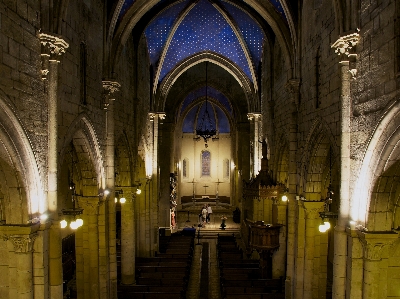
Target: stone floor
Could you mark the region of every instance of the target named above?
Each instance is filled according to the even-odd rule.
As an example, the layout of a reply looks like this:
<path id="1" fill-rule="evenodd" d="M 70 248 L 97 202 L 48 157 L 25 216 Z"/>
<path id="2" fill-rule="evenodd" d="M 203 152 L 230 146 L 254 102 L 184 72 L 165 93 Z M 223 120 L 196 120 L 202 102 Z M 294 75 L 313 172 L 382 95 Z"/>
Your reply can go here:
<path id="1" fill-rule="evenodd" d="M 198 206 L 183 210 L 177 212 L 177 224 L 176 231 L 188 227 L 196 227 L 196 233 L 195 248 L 187 294 L 187 299 L 221 299 L 221 294 L 219 276 L 219 270 L 217 256 L 217 234 L 234 234 L 239 237 L 239 224 L 234 223 L 232 219 L 232 209 L 221 207 L 213 207 L 213 212 L 210 223 L 208 223 L 199 228 L 199 215 L 201 206 Z M 225 230 L 220 229 L 221 221 L 221 216 L 227 217 Z"/>

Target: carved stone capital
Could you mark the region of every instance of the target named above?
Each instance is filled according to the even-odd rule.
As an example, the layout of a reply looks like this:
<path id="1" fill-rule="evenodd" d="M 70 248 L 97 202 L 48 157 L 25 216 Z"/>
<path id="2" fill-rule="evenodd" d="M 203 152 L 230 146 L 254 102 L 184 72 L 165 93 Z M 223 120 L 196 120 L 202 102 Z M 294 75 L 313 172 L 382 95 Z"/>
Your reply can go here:
<path id="1" fill-rule="evenodd" d="M 108 110 L 109 104 L 110 106 L 110 101 L 115 100 L 114 98 L 111 98 L 111 95 L 119 91 L 121 86 L 118 82 L 114 81 L 102 81 L 103 88 L 104 94 L 104 101 L 103 99 L 104 110 Z"/>
<path id="2" fill-rule="evenodd" d="M 300 80 L 298 79 L 290 79 L 285 85 L 285 86 L 286 91 L 290 94 L 291 104 L 292 102 L 295 106 L 297 110 L 298 109 L 299 103 L 300 83 Z"/>
<path id="3" fill-rule="evenodd" d="M 360 38 L 358 33 L 357 32 L 339 38 L 335 43 L 331 45 L 331 48 L 335 48 L 335 52 L 339 55 L 345 55 L 349 57 L 350 57 L 351 53 L 350 52 L 357 44 Z"/>
<path id="4" fill-rule="evenodd" d="M 103 88 L 106 94 L 106 95 L 110 95 L 114 93 L 119 91 L 121 86 L 118 82 L 114 81 L 102 81 Z"/>
<path id="5" fill-rule="evenodd" d="M 65 53 L 66 50 L 69 46 L 69 44 L 64 40 L 58 37 L 51 35 L 43 33 L 39 33 L 39 37 L 42 47 L 42 54 L 53 54 L 57 56 L 60 56 Z"/>
<path id="6" fill-rule="evenodd" d="M 10 240 L 12 243 L 14 247 L 15 252 L 18 253 L 26 253 L 33 252 L 33 243 L 37 236 L 36 232 L 35 234 L 25 235 L 5 235 L 3 236 L 3 240 Z"/>
<path id="7" fill-rule="evenodd" d="M 46 80 L 49 72 L 49 59 L 59 62 L 59 59 L 62 54 L 66 52 L 66 50 L 70 45 L 64 40 L 58 37 L 43 33 L 39 33 L 39 39 L 41 43 L 41 53 L 42 65 L 41 74 L 42 80 Z"/>
<path id="8" fill-rule="evenodd" d="M 166 116 L 167 115 L 163 112 L 149 112 L 148 115 L 150 121 L 153 122 L 156 117 L 158 116 L 159 119 L 164 120 Z"/>
<path id="9" fill-rule="evenodd" d="M 260 121 L 261 119 L 262 114 L 260 113 L 249 113 L 247 114 L 248 120 Z"/>
<path id="10" fill-rule="evenodd" d="M 365 259 L 373 261 L 377 261 L 381 260 L 385 249 L 390 249 L 399 239 L 399 234 L 392 232 L 384 232 L 380 233 L 374 232 L 365 232 L 357 231 L 358 236 L 363 247 L 364 257 Z"/>
<path id="11" fill-rule="evenodd" d="M 285 85 L 285 90 L 293 96 L 297 96 L 299 94 L 300 88 L 300 80 L 298 79 L 290 79 Z"/>
<path id="12" fill-rule="evenodd" d="M 324 202 L 316 201 L 300 201 L 301 204 L 304 209 L 306 215 L 306 219 L 318 219 L 320 216 L 319 212 L 322 212 L 324 209 Z"/>

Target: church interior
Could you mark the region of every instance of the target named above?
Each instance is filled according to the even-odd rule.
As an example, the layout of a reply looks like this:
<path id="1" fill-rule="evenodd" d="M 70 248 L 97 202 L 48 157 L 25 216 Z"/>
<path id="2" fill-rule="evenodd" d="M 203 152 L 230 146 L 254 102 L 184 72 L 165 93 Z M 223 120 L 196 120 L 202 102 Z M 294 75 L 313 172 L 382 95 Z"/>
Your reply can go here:
<path id="1" fill-rule="evenodd" d="M 245 299 L 355 299 L 400 298 L 400 2 L 395 0 L 0 0 L 0 299 L 128 299 L 132 298 Z"/>

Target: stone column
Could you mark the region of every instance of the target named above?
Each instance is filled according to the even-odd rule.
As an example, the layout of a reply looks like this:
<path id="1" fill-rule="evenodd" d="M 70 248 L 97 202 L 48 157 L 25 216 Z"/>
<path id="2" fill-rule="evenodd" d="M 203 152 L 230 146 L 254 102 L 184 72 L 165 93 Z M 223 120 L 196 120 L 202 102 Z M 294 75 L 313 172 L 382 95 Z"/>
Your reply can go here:
<path id="1" fill-rule="evenodd" d="M 160 208 L 159 203 L 159 192 L 160 186 L 158 150 L 159 144 L 160 125 L 161 125 L 166 116 L 164 112 L 152 112 L 148 114 L 153 125 L 152 128 L 152 135 L 153 137 L 151 158 L 152 160 L 152 169 L 151 180 L 149 183 L 149 193 L 150 199 L 149 203 L 150 241 L 150 251 L 152 255 L 157 250 L 158 244 L 158 238 L 154 237 L 159 234 L 155 232 L 157 230 L 160 223 L 158 217 L 159 213 L 166 213 L 169 220 L 169 209 L 163 211 L 159 211 Z"/>
<path id="2" fill-rule="evenodd" d="M 102 81 L 105 97 L 104 108 L 106 112 L 106 187 L 112 196 L 108 196 L 107 204 L 108 210 L 108 245 L 109 267 L 109 288 L 108 292 L 109 296 L 108 298 L 112 299 L 117 298 L 117 273 L 116 250 L 116 214 L 114 197 L 115 173 L 114 155 L 115 147 L 115 137 L 114 104 L 114 99 L 113 94 L 119 90 L 121 86 L 118 82 L 112 81 Z"/>
<path id="3" fill-rule="evenodd" d="M 124 188 L 124 195 L 127 201 L 123 204 L 121 204 L 121 283 L 125 285 L 131 285 L 135 284 L 135 240 L 136 236 L 135 232 L 134 203 L 136 192 L 135 194 L 136 188 Z"/>
<path id="4" fill-rule="evenodd" d="M 346 299 L 355 298 L 362 298 L 363 270 L 363 249 L 362 244 L 359 240 L 357 232 L 354 228 L 345 228 L 348 236 L 348 250 L 346 276 Z"/>
<path id="5" fill-rule="evenodd" d="M 41 52 L 42 62 L 42 69 L 41 71 L 43 80 L 48 80 L 48 172 L 48 197 L 47 199 L 50 218 L 56 222 L 50 229 L 49 256 L 49 270 L 50 294 L 51 298 L 63 298 L 62 281 L 61 239 L 58 221 L 57 206 L 57 178 L 58 156 L 58 68 L 61 56 L 69 46 L 64 40 L 58 37 L 40 32 L 39 37 L 42 48 Z"/>
<path id="6" fill-rule="evenodd" d="M 294 292 L 293 294 L 294 287 L 293 282 L 295 281 L 294 277 L 295 273 L 295 252 L 296 218 L 296 214 L 297 204 L 296 200 L 297 190 L 297 167 L 296 163 L 297 143 L 297 112 L 299 93 L 299 89 L 300 81 L 296 79 L 292 79 L 287 82 L 286 87 L 291 99 L 291 113 L 289 121 L 290 124 L 289 129 L 289 163 L 288 167 L 289 173 L 289 183 L 288 206 L 287 253 L 287 266 L 286 279 L 287 281 L 285 290 L 288 298 L 294 298 Z"/>
<path id="7" fill-rule="evenodd" d="M 295 211 L 295 218 L 296 232 L 293 245 L 295 247 L 294 254 L 295 254 L 294 261 L 294 267 L 293 278 L 291 278 L 293 285 L 293 298 L 303 298 L 304 288 L 304 284 L 305 276 L 304 278 L 305 256 L 305 229 L 306 225 L 305 220 L 305 210 L 301 200 L 296 200 L 295 202 L 296 206 Z M 290 222 L 290 218 L 288 221 Z"/>
<path id="8" fill-rule="evenodd" d="M 104 237 L 104 230 L 99 225 L 99 205 L 104 205 L 107 203 L 101 202 L 96 198 L 92 199 L 85 198 L 85 200 L 80 200 L 79 203 L 83 210 L 82 218 L 84 222 L 84 225 L 76 230 L 76 281 L 78 294 L 78 298 L 82 299 L 101 298 L 108 295 L 103 293 L 103 283 L 100 278 L 101 270 L 101 265 L 99 257 L 101 252 L 101 248 L 99 245 Z M 103 237 L 99 232 L 100 230 L 103 234 Z"/>
<path id="9" fill-rule="evenodd" d="M 250 142 L 252 146 L 251 156 L 253 157 L 251 163 L 252 161 L 252 177 L 254 177 L 258 174 L 261 169 L 261 143 L 260 143 L 262 139 L 262 125 L 261 121 L 262 115 L 259 113 L 248 113 L 248 118 L 250 122 Z"/>
<path id="10" fill-rule="evenodd" d="M 332 290 L 334 299 L 345 298 L 346 290 L 346 268 L 347 246 L 347 237 L 345 228 L 349 219 L 350 203 L 350 187 L 351 175 L 350 142 L 351 110 L 351 97 L 350 82 L 351 76 L 356 76 L 356 70 L 349 67 L 350 58 L 355 58 L 355 54 L 349 54 L 358 42 L 359 38 L 359 33 L 354 33 L 340 38 L 332 45 L 336 53 L 341 56 L 340 66 L 341 74 L 341 167 L 340 171 L 341 175 L 340 194 L 340 208 L 337 225 L 335 228 L 334 237 L 335 241 L 333 269 L 333 285 Z"/>
<path id="11" fill-rule="evenodd" d="M 318 227 L 317 223 L 319 224 L 321 220 L 319 217 L 319 212 L 322 212 L 324 207 L 324 202 L 306 201 L 301 201 L 306 215 L 305 235 L 304 274 L 304 292 L 302 298 L 306 299 L 317 298 L 313 293 L 315 289 L 313 285 L 314 277 L 314 259 L 316 255 L 319 256 L 319 253 L 315 253 L 315 239 L 317 232 Z"/>
<path id="12" fill-rule="evenodd" d="M 8 298 L 29 299 L 37 298 L 34 293 L 33 274 L 33 248 L 34 242 L 37 236 L 37 231 L 39 227 L 39 223 L 31 226 L 13 226 L 1 227 L 0 233 L 4 241 L 10 241 L 7 246 L 9 251 L 8 255 L 9 259 L 8 270 L 9 277 L 8 291 Z"/>
<path id="13" fill-rule="evenodd" d="M 159 201 L 159 205 L 160 209 L 158 218 L 160 226 L 166 227 L 170 226 L 170 183 L 169 179 L 170 177 L 170 173 L 174 172 L 174 149 L 173 151 L 174 143 L 174 125 L 171 123 L 163 124 L 159 129 L 162 135 L 160 138 L 160 156 L 158 164 L 160 168 L 160 187 L 159 192 L 160 196 Z M 166 157 L 171 157 L 171 159 L 166 159 Z M 175 171 L 179 171 L 177 167 Z M 175 215 L 177 214 L 175 211 Z"/>
<path id="14" fill-rule="evenodd" d="M 287 249 L 286 244 L 286 239 L 287 233 L 286 235 L 287 215 L 287 202 L 282 202 L 279 198 L 274 200 L 273 205 L 273 222 L 272 220 L 273 225 L 280 224 L 284 226 L 280 229 L 279 238 L 279 242 L 280 246 L 278 250 L 273 254 L 272 259 L 272 278 L 276 279 L 285 276 L 286 254 Z"/>
<path id="15" fill-rule="evenodd" d="M 388 294 L 381 293 L 388 290 L 379 289 L 379 277 L 386 274 L 382 269 L 387 268 L 387 260 L 385 264 L 381 261 L 388 258 L 388 253 L 394 244 L 398 242 L 400 236 L 396 233 L 391 231 L 379 233 L 373 232 L 366 232 L 356 231 L 359 237 L 363 247 L 364 264 L 363 273 L 363 279 L 362 298 L 365 299 L 386 298 Z"/>

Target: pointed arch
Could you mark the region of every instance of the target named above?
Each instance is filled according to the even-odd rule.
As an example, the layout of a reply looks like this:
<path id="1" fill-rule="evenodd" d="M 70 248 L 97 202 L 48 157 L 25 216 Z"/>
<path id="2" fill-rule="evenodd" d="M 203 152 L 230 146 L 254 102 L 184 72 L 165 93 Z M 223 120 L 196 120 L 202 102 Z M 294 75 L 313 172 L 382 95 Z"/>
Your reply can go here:
<path id="1" fill-rule="evenodd" d="M 15 113 L 15 110 L 7 96 L 1 89 L 0 91 L 0 138 L 1 146 L 7 154 L 6 161 L 4 161 L 8 166 L 15 179 L 12 187 L 18 189 L 12 194 L 17 195 L 16 198 L 24 200 L 21 213 L 23 218 L 18 221 L 20 223 L 26 222 L 28 217 L 32 218 L 46 211 L 47 205 L 44 189 L 43 177 L 41 175 L 29 137 L 25 129 Z M 12 209 L 19 213 L 18 209 Z"/>
<path id="2" fill-rule="evenodd" d="M 70 126 L 67 133 L 62 147 L 61 148 L 60 157 L 64 157 L 68 148 L 68 146 L 74 138 L 81 137 L 86 147 L 86 149 L 93 163 L 96 172 L 99 188 L 104 188 L 105 184 L 105 175 L 104 162 L 102 153 L 96 131 L 89 118 L 85 113 L 81 113 L 81 114 L 77 116 Z M 59 161 L 63 161 L 61 158 Z"/>
<path id="3" fill-rule="evenodd" d="M 353 190 L 351 200 L 350 215 L 352 219 L 359 222 L 365 226 L 368 222 L 368 212 L 370 208 L 371 200 L 371 193 L 373 188 L 381 174 L 387 170 L 400 159 L 400 104 L 397 100 L 388 107 L 376 127 L 369 141 L 357 176 L 355 180 L 355 186 Z"/>
<path id="4" fill-rule="evenodd" d="M 256 94 L 253 88 L 253 84 L 248 78 L 243 71 L 234 64 L 225 58 L 215 53 L 209 52 L 203 52 L 188 58 L 166 75 L 159 87 L 159 91 L 157 93 L 157 103 L 158 111 L 163 111 L 168 94 L 168 93 L 177 79 L 188 69 L 200 63 L 208 61 L 221 67 L 232 75 L 243 89 L 244 90 L 249 111 L 260 111 L 260 109 Z"/>

